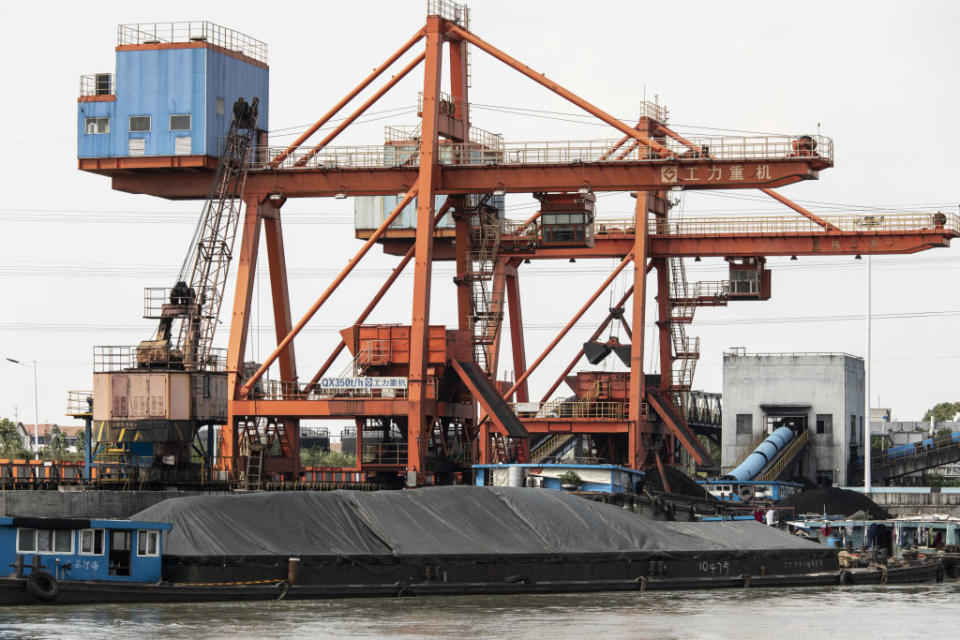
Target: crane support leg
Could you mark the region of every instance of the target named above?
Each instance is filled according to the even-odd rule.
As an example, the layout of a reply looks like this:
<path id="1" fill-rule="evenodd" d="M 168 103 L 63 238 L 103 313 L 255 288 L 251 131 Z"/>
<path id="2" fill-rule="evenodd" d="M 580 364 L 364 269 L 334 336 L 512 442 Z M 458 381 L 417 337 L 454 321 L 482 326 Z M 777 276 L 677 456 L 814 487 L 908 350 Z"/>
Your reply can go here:
<path id="1" fill-rule="evenodd" d="M 649 192 L 638 191 L 635 210 L 634 272 L 632 312 L 633 330 L 631 336 L 631 366 L 629 382 L 628 451 L 628 467 L 636 469 L 642 468 L 642 434 L 646 428 L 643 401 L 645 397 L 645 376 L 643 367 L 644 355 L 644 340 L 647 262 L 648 243 L 647 239 L 649 211 Z"/>
<path id="2" fill-rule="evenodd" d="M 512 265 L 507 267 L 505 284 L 510 317 L 510 333 L 514 372 L 521 372 L 526 370 L 526 362 L 521 303 L 518 279 L 518 271 L 516 266 Z M 529 394 L 527 382 L 525 382 L 518 388 L 516 400 L 520 402 L 529 402 Z"/>
<path id="3" fill-rule="evenodd" d="M 427 368 L 427 355 L 432 265 L 434 202 L 439 175 L 439 158 L 437 154 L 439 139 L 438 121 L 441 80 L 443 35 L 441 21 L 436 15 L 427 17 L 422 118 L 422 134 L 419 164 L 416 237 L 415 242 L 415 269 L 410 344 L 407 420 L 408 441 L 407 446 L 407 485 L 420 485 L 424 479 L 426 449 L 431 421 L 426 414 Z"/>
<path id="4" fill-rule="evenodd" d="M 259 194 L 250 193 L 244 196 L 245 211 L 244 215 L 241 245 L 237 267 L 237 279 L 231 320 L 227 359 L 228 383 L 228 421 L 221 433 L 221 441 L 219 458 L 221 469 L 231 474 L 237 469 L 237 458 L 239 451 L 239 444 L 237 440 L 237 424 L 240 417 L 234 413 L 234 401 L 240 399 L 239 393 L 242 380 L 242 369 L 245 356 L 251 303 L 254 286 L 260 236 L 262 214 Z"/>
<path id="5" fill-rule="evenodd" d="M 292 328 L 289 291 L 280 215 L 280 208 L 284 202 L 268 200 L 262 207 L 263 214 L 265 238 L 272 295 L 276 338 L 278 345 Z M 283 422 L 286 437 L 281 439 L 282 457 L 292 461 L 291 480 L 299 478 L 300 455 L 299 450 L 299 420 L 294 418 L 285 418 Z M 294 347 L 292 343 L 278 358 L 282 387 L 283 399 L 290 399 L 298 392 L 298 384 Z"/>

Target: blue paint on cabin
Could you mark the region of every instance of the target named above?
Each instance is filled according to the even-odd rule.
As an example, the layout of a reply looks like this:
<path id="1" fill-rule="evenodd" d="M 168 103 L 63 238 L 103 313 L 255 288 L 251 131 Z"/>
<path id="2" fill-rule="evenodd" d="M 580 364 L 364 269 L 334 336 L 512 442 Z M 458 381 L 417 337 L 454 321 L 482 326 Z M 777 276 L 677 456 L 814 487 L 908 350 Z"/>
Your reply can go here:
<path id="1" fill-rule="evenodd" d="M 721 500 L 729 502 L 748 502 L 752 500 L 766 500 L 777 501 L 790 496 L 803 490 L 803 486 L 798 483 L 777 480 L 771 481 L 741 481 L 718 479 L 720 480 L 698 480 L 697 483 L 703 486 L 712 495 Z"/>
<path id="2" fill-rule="evenodd" d="M 501 470 L 503 474 L 509 474 L 510 467 L 519 469 L 527 482 L 526 486 L 562 490 L 562 484 L 558 477 L 567 471 L 575 471 L 583 481 L 578 490 L 611 493 L 639 493 L 642 488 L 645 476 L 644 472 L 615 465 L 603 464 L 596 465 L 584 464 L 555 464 L 518 463 L 516 464 L 494 464 L 472 465 L 476 475 L 475 482 L 476 486 L 504 485 L 498 480 L 496 472 Z M 536 485 L 528 481 L 532 478 L 536 478 Z"/>
<path id="3" fill-rule="evenodd" d="M 229 130 L 234 102 L 241 96 L 248 101 L 259 98 L 259 131 L 268 131 L 269 71 L 265 64 L 210 44 L 193 42 L 170 43 L 161 48 L 148 44 L 118 47 L 116 54 L 116 78 L 113 94 L 103 92 L 90 96 L 81 96 L 78 106 L 78 158 L 95 158 L 145 156 L 204 155 L 218 158 L 222 139 Z"/>
<path id="4" fill-rule="evenodd" d="M 41 567 L 61 581 L 96 580 L 124 582 L 153 583 L 161 580 L 162 532 L 171 530 L 172 524 L 123 520 L 83 520 L 73 519 L 0 517 L 0 565 L 13 568 L 18 554 L 24 556 L 24 575 L 30 575 L 35 557 L 39 558 Z"/>

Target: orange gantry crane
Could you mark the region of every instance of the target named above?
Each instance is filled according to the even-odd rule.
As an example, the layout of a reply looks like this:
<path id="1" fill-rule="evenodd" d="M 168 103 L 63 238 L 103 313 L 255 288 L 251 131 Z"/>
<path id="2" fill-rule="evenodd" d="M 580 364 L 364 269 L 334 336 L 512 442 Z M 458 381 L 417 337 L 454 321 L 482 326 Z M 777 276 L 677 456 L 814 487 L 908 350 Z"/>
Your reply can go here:
<path id="1" fill-rule="evenodd" d="M 467 7 L 445 0 L 429 0 L 426 24 L 289 146 L 257 148 L 243 195 L 245 206 L 227 360 L 229 421 L 221 433 L 219 461 L 227 475 L 242 467 L 239 444 L 246 433 L 269 428 L 280 435 L 281 453 L 263 460 L 263 472 L 291 480 L 299 479 L 298 424 L 301 419 L 351 419 L 357 426 L 358 472 L 402 479 L 410 486 L 454 480 L 474 463 L 530 459 L 530 436 L 561 438 L 589 433 L 609 461 L 635 468 L 658 468 L 678 464 L 681 449 L 703 466 L 710 457 L 687 424 L 684 409 L 699 352 L 698 341 L 687 333 L 695 309 L 741 299 L 766 299 L 771 294 L 767 256 L 893 254 L 946 246 L 960 231 L 960 221 L 952 214 L 818 217 L 772 189 L 818 177 L 818 172 L 833 165 L 833 141 L 818 135 L 689 138 L 670 129 L 665 107 L 643 101 L 639 121 L 631 127 L 471 32 Z M 478 133 L 470 118 L 467 46 L 486 53 L 612 127 L 620 137 L 605 141 L 512 144 Z M 356 232 L 366 242 L 296 323 L 291 311 L 281 220 L 283 203 L 290 198 L 393 196 L 404 194 L 377 228 Z M 566 261 L 590 258 L 621 260 L 532 364 L 525 355 L 519 279 L 523 264 L 536 260 Z M 301 380 L 293 342 L 368 252 L 377 244 L 402 259 L 318 370 Z M 423 86 L 418 129 L 380 146 L 334 147 L 330 143 L 404 77 L 422 64 Z M 796 212 L 796 217 L 672 219 L 669 191 L 684 189 L 758 189 Z M 620 273 L 631 275 L 632 285 L 540 402 L 530 402 L 529 377 Z M 207 193 L 211 172 L 138 160 L 80 167 L 111 175 L 114 189 L 173 198 L 203 198 Z M 244 365 L 260 233 L 264 232 L 278 347 L 260 364 Z M 412 303 L 407 325 L 366 325 L 366 319 L 409 262 L 415 264 Z M 431 272 L 436 260 L 456 261 L 457 328 L 431 325 Z M 724 257 L 730 264 L 730 281 L 688 284 L 682 264 L 685 257 Z M 656 287 L 660 375 L 644 372 L 644 324 L 648 286 Z M 316 144 L 306 142 L 415 46 L 423 49 Z M 602 220 L 595 216 L 594 193 L 615 191 L 635 193 L 635 214 L 628 220 Z M 540 201 L 538 214 L 521 223 L 504 220 L 495 200 L 507 193 L 533 193 Z M 573 372 L 584 353 L 592 360 L 612 349 L 629 365 L 629 373 Z M 503 317 L 508 311 L 515 382 L 495 381 Z M 626 325 L 630 345 L 595 342 L 613 321 Z M 327 372 L 345 347 L 353 357 L 347 375 L 329 377 Z M 415 202 L 416 229 L 390 228 L 405 209 Z M 565 381 L 576 390 L 574 400 L 550 403 L 550 395 Z M 436 227 L 447 213 L 453 214 L 453 228 Z M 449 73 L 450 94 L 440 92 L 443 73 Z M 267 380 L 268 369 L 276 363 L 281 380 Z"/>

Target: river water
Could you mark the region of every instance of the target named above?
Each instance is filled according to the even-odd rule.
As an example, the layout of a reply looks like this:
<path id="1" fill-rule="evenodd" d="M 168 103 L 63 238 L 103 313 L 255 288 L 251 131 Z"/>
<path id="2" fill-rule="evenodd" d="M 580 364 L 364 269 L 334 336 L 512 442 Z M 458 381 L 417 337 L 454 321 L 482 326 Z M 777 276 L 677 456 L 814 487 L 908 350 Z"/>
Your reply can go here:
<path id="1" fill-rule="evenodd" d="M 396 638 L 492 639 L 535 638 L 539 640 L 586 638 L 593 640 L 673 638 L 734 639 L 815 638 L 869 639 L 892 638 L 957 638 L 960 631 L 960 581 L 936 585 L 908 586 L 737 590 L 673 592 L 457 597 L 433 597 L 272 602 L 0 608 L 0 638 L 95 638 L 151 640 L 158 638 Z"/>

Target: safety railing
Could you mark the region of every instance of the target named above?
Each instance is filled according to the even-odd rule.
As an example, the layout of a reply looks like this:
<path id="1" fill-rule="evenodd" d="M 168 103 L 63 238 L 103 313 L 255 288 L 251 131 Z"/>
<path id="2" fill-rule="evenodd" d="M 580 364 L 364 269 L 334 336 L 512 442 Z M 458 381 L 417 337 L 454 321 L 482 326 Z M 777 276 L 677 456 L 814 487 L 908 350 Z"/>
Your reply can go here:
<path id="1" fill-rule="evenodd" d="M 168 304 L 185 304 L 190 301 L 186 297 L 175 300 L 172 295 L 173 287 L 146 287 L 144 290 L 144 310 L 143 317 L 146 319 L 159 319 L 163 317 L 163 307 Z M 214 287 L 207 287 L 196 296 L 193 301 L 197 302 L 213 299 L 214 293 Z"/>
<path id="2" fill-rule="evenodd" d="M 114 74 L 108 73 L 97 73 L 99 74 L 83 75 L 80 76 L 80 96 L 84 97 L 104 95 L 115 95 L 115 87 Z"/>
<path id="3" fill-rule="evenodd" d="M 392 466 L 405 465 L 407 462 L 407 443 L 365 443 L 362 445 L 361 458 L 362 463 L 366 465 L 387 465 Z"/>
<path id="4" fill-rule="evenodd" d="M 544 403 L 511 403 L 511 408 L 523 418 L 548 419 L 555 418 L 589 419 L 622 420 L 627 419 L 629 412 L 629 403 L 622 402 L 600 401 L 552 401 Z M 528 411 L 533 405 L 538 405 L 536 412 Z"/>
<path id="5" fill-rule="evenodd" d="M 427 16 L 438 16 L 469 30 L 470 11 L 468 6 L 451 0 L 427 0 Z"/>
<path id="6" fill-rule="evenodd" d="M 824 231 L 824 227 L 805 217 L 797 215 L 744 217 L 739 216 L 719 217 L 687 217 L 667 220 L 651 227 L 651 235 L 686 235 L 781 234 L 820 232 Z M 820 215 L 823 220 L 842 231 L 865 233 L 919 231 L 948 231 L 960 235 L 960 215 L 939 213 L 898 213 L 878 215 Z M 633 221 L 626 221 L 632 226 Z"/>
<path id="7" fill-rule="evenodd" d="M 72 390 L 68 392 L 67 400 L 66 415 L 75 417 L 88 415 L 92 414 L 93 398 L 93 391 L 76 391 Z"/>
<path id="8" fill-rule="evenodd" d="M 118 45 L 133 45 L 192 42 L 206 42 L 241 54 L 265 64 L 267 60 L 267 45 L 263 42 L 234 30 L 206 21 L 184 21 L 178 22 L 144 23 L 122 24 L 118 26 Z"/>
<path id="9" fill-rule="evenodd" d="M 669 117 L 669 113 L 667 107 L 656 102 L 645 100 L 640 103 L 639 117 L 647 117 L 655 120 L 661 123 L 666 123 Z"/>
<path id="10" fill-rule="evenodd" d="M 134 345 L 127 345 L 115 346 L 94 346 L 94 373 L 113 372 L 138 368 L 182 368 L 182 353 L 175 350 L 149 349 L 149 358 L 142 357 L 138 359 L 138 349 L 144 355 L 143 347 Z M 220 348 L 211 348 L 207 361 L 202 368 L 204 371 L 219 372 L 226 371 L 226 349 Z"/>
<path id="11" fill-rule="evenodd" d="M 644 145 L 631 145 L 615 154 L 608 153 L 619 141 L 611 140 L 506 142 L 501 146 L 491 148 L 475 143 L 441 143 L 437 152 L 440 163 L 472 166 L 548 164 L 577 164 L 601 162 L 673 162 L 679 157 L 705 161 L 744 161 L 777 160 L 800 157 L 818 157 L 833 161 L 833 144 L 831 139 L 820 136 L 805 136 L 813 141 L 810 151 L 797 151 L 797 136 L 778 136 L 732 137 L 726 136 L 694 137 L 689 140 L 697 152 L 669 138 L 661 142 L 673 155 L 661 156 Z M 378 146 L 326 147 L 312 157 L 308 150 L 299 150 L 284 158 L 277 168 L 380 168 L 400 166 L 416 166 L 419 158 L 419 141 L 411 140 L 404 147 L 408 153 L 398 155 L 395 145 Z M 287 147 L 265 147 L 257 150 L 252 169 L 274 168 L 271 163 L 287 151 Z"/>

